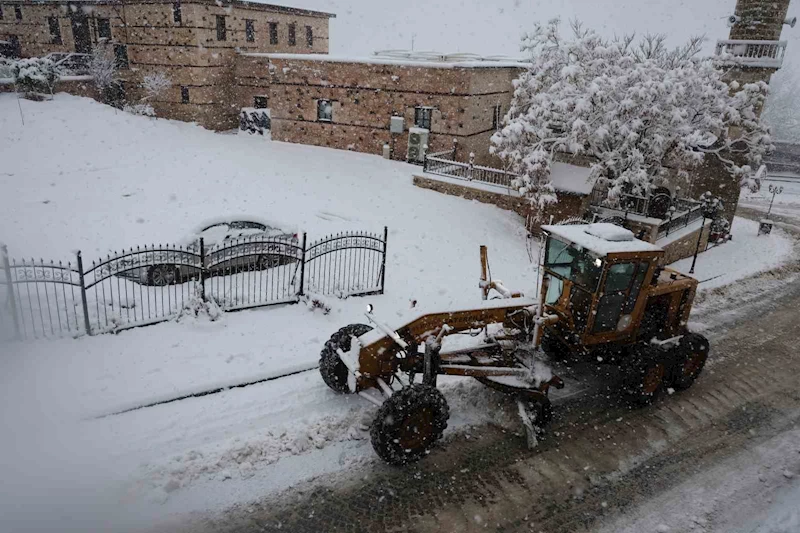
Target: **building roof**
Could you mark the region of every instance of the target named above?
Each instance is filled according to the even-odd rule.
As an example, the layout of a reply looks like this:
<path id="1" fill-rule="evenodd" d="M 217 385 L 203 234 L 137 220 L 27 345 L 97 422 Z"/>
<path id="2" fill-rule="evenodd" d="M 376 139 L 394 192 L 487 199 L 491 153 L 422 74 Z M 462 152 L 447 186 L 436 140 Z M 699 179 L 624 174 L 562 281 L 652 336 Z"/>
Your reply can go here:
<path id="1" fill-rule="evenodd" d="M 663 251 L 659 246 L 636 239 L 630 231 L 615 225 L 606 223 L 597 223 L 595 224 L 560 225 L 548 225 L 542 226 L 542 230 L 575 245 L 588 250 L 599 256 L 604 257 L 611 253 L 646 252 Z"/>
<path id="2" fill-rule="evenodd" d="M 385 55 L 361 56 L 343 56 L 323 54 L 258 53 L 253 52 L 241 52 L 242 56 L 257 57 L 280 60 L 313 61 L 336 63 L 352 63 L 382 65 L 410 66 L 428 68 L 527 68 L 529 64 L 509 58 L 497 59 L 464 54 L 440 55 L 430 55 L 431 59 L 426 59 L 420 56 L 410 56 L 406 57 Z"/>
<path id="3" fill-rule="evenodd" d="M 224 7 L 227 5 L 246 7 L 250 7 L 267 11 L 298 15 L 325 18 L 336 18 L 335 14 L 324 12 L 267 3 L 256 0 L 182 0 L 182 3 L 187 4 L 197 3 L 204 4 L 216 4 Z M 157 3 L 172 4 L 175 0 L 3 0 L 3 4 L 14 5 L 55 3 L 60 4 L 96 4 L 115 5 L 126 3 L 130 5 L 134 5 L 140 3 L 146 3 L 150 4 Z"/>
<path id="4" fill-rule="evenodd" d="M 590 194 L 593 188 L 593 184 L 588 181 L 591 169 L 566 163 L 552 162 L 550 169 L 550 180 L 556 190 L 564 192 L 585 195 Z"/>

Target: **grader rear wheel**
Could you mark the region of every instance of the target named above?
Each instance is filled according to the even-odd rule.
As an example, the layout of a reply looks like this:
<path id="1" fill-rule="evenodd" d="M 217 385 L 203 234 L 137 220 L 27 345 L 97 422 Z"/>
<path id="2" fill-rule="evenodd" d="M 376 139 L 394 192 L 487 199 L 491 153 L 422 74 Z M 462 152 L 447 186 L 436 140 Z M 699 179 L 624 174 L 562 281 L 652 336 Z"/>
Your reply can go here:
<path id="1" fill-rule="evenodd" d="M 396 392 L 383 403 L 372 424 L 370 432 L 373 447 L 378 455 L 386 462 L 393 465 L 403 465 L 423 458 L 441 437 L 446 428 L 449 417 L 449 408 L 445 399 L 439 390 L 432 386 L 415 384 Z"/>
<path id="2" fill-rule="evenodd" d="M 662 357 L 654 350 L 647 347 L 640 347 L 637 351 L 625 378 L 624 388 L 627 398 L 636 405 L 649 405 L 656 399 L 661 392 L 668 372 L 668 361 Z"/>
<path id="3" fill-rule="evenodd" d="M 349 370 L 339 357 L 336 349 L 340 349 L 344 352 L 350 351 L 353 336 L 358 337 L 374 329 L 371 326 L 363 324 L 351 324 L 334 333 L 326 343 L 320 355 L 319 371 L 324 381 L 332 390 L 341 393 L 349 393 L 348 380 Z"/>

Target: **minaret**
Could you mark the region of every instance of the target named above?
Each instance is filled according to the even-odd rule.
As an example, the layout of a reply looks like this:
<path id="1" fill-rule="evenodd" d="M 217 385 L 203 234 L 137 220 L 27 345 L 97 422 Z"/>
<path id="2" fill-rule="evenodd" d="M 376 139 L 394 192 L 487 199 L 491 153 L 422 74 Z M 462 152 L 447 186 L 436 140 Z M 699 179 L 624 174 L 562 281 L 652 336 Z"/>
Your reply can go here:
<path id="1" fill-rule="evenodd" d="M 772 76 L 782 65 L 787 43 L 779 39 L 785 25 L 794 26 L 794 21 L 787 18 L 790 0 L 737 0 L 735 11 L 727 20 L 730 27 L 729 39 L 718 41 L 716 49 L 717 56 L 724 52 L 732 56 L 727 66 L 728 70 L 724 79 L 729 82 L 736 81 L 743 84 L 761 81 L 769 83 Z M 716 158 L 707 157 L 705 163 L 692 175 L 690 196 L 696 198 L 705 191 L 710 191 L 722 199 L 725 206 L 724 214 L 731 223 L 739 200 L 740 187 L 737 179 L 732 177 Z"/>

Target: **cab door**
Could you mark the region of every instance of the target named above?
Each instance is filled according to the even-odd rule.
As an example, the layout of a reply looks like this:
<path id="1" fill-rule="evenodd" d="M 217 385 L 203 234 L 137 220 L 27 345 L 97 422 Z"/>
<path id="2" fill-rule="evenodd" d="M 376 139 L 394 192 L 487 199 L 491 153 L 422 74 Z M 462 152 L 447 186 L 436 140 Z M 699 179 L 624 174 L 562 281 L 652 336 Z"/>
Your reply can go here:
<path id="1" fill-rule="evenodd" d="M 605 341 L 629 336 L 634 323 L 633 316 L 648 272 L 651 266 L 651 261 L 631 259 L 608 264 L 591 327 L 591 335 Z"/>

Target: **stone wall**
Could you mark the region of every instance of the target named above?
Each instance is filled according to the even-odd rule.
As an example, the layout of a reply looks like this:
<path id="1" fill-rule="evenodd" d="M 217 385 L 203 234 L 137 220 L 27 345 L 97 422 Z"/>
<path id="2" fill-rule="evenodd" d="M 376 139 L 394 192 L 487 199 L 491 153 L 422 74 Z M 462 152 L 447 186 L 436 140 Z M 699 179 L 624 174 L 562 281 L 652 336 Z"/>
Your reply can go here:
<path id="1" fill-rule="evenodd" d="M 698 236 L 702 230 L 702 235 L 699 248 L 701 253 L 707 248 L 710 231 L 711 222 L 709 220 L 704 226 L 686 235 L 663 246 L 665 253 L 663 257 L 662 264 L 667 265 L 684 258 L 692 257 L 697 247 Z M 698 257 L 698 261 L 703 260 Z"/>
<path id="2" fill-rule="evenodd" d="M 779 40 L 790 2 L 790 0 L 737 0 L 735 13 L 741 20 L 731 28 L 730 39 L 747 40 Z"/>
<path id="3" fill-rule="evenodd" d="M 384 143 L 393 146 L 393 159 L 406 159 L 409 127 L 414 126 L 416 107 L 433 107 L 429 144 L 429 152 L 451 149 L 456 138 L 464 158 L 475 151 L 477 164 L 496 164 L 489 152 L 489 137 L 494 131 L 492 118 L 494 106 L 500 105 L 504 113 L 509 109 L 512 93 L 512 80 L 520 71 L 515 68 L 442 68 L 435 65 L 410 65 L 389 61 L 368 62 L 261 56 L 245 56 L 237 59 L 236 80 L 239 107 L 253 106 L 255 96 L 267 96 L 272 118 L 272 139 L 346 149 L 375 154 L 381 153 Z M 328 122 L 317 121 L 317 102 L 321 99 L 331 100 L 333 107 L 333 120 Z M 391 116 L 403 116 L 405 125 L 403 134 L 393 136 L 389 130 Z"/>
<path id="4" fill-rule="evenodd" d="M 558 203 L 547 208 L 541 215 L 538 220 L 528 220 L 533 211 L 528 200 L 512 192 L 502 192 L 502 188 L 495 193 L 480 187 L 480 183 L 472 186 L 467 182 L 461 184 L 442 178 L 421 174 L 415 174 L 412 181 L 415 186 L 466 199 L 494 205 L 507 210 L 515 212 L 528 221 L 530 231 L 538 230 L 540 225 L 550 223 L 551 217 L 554 223 L 582 215 L 588 207 L 588 197 L 560 192 Z"/>

